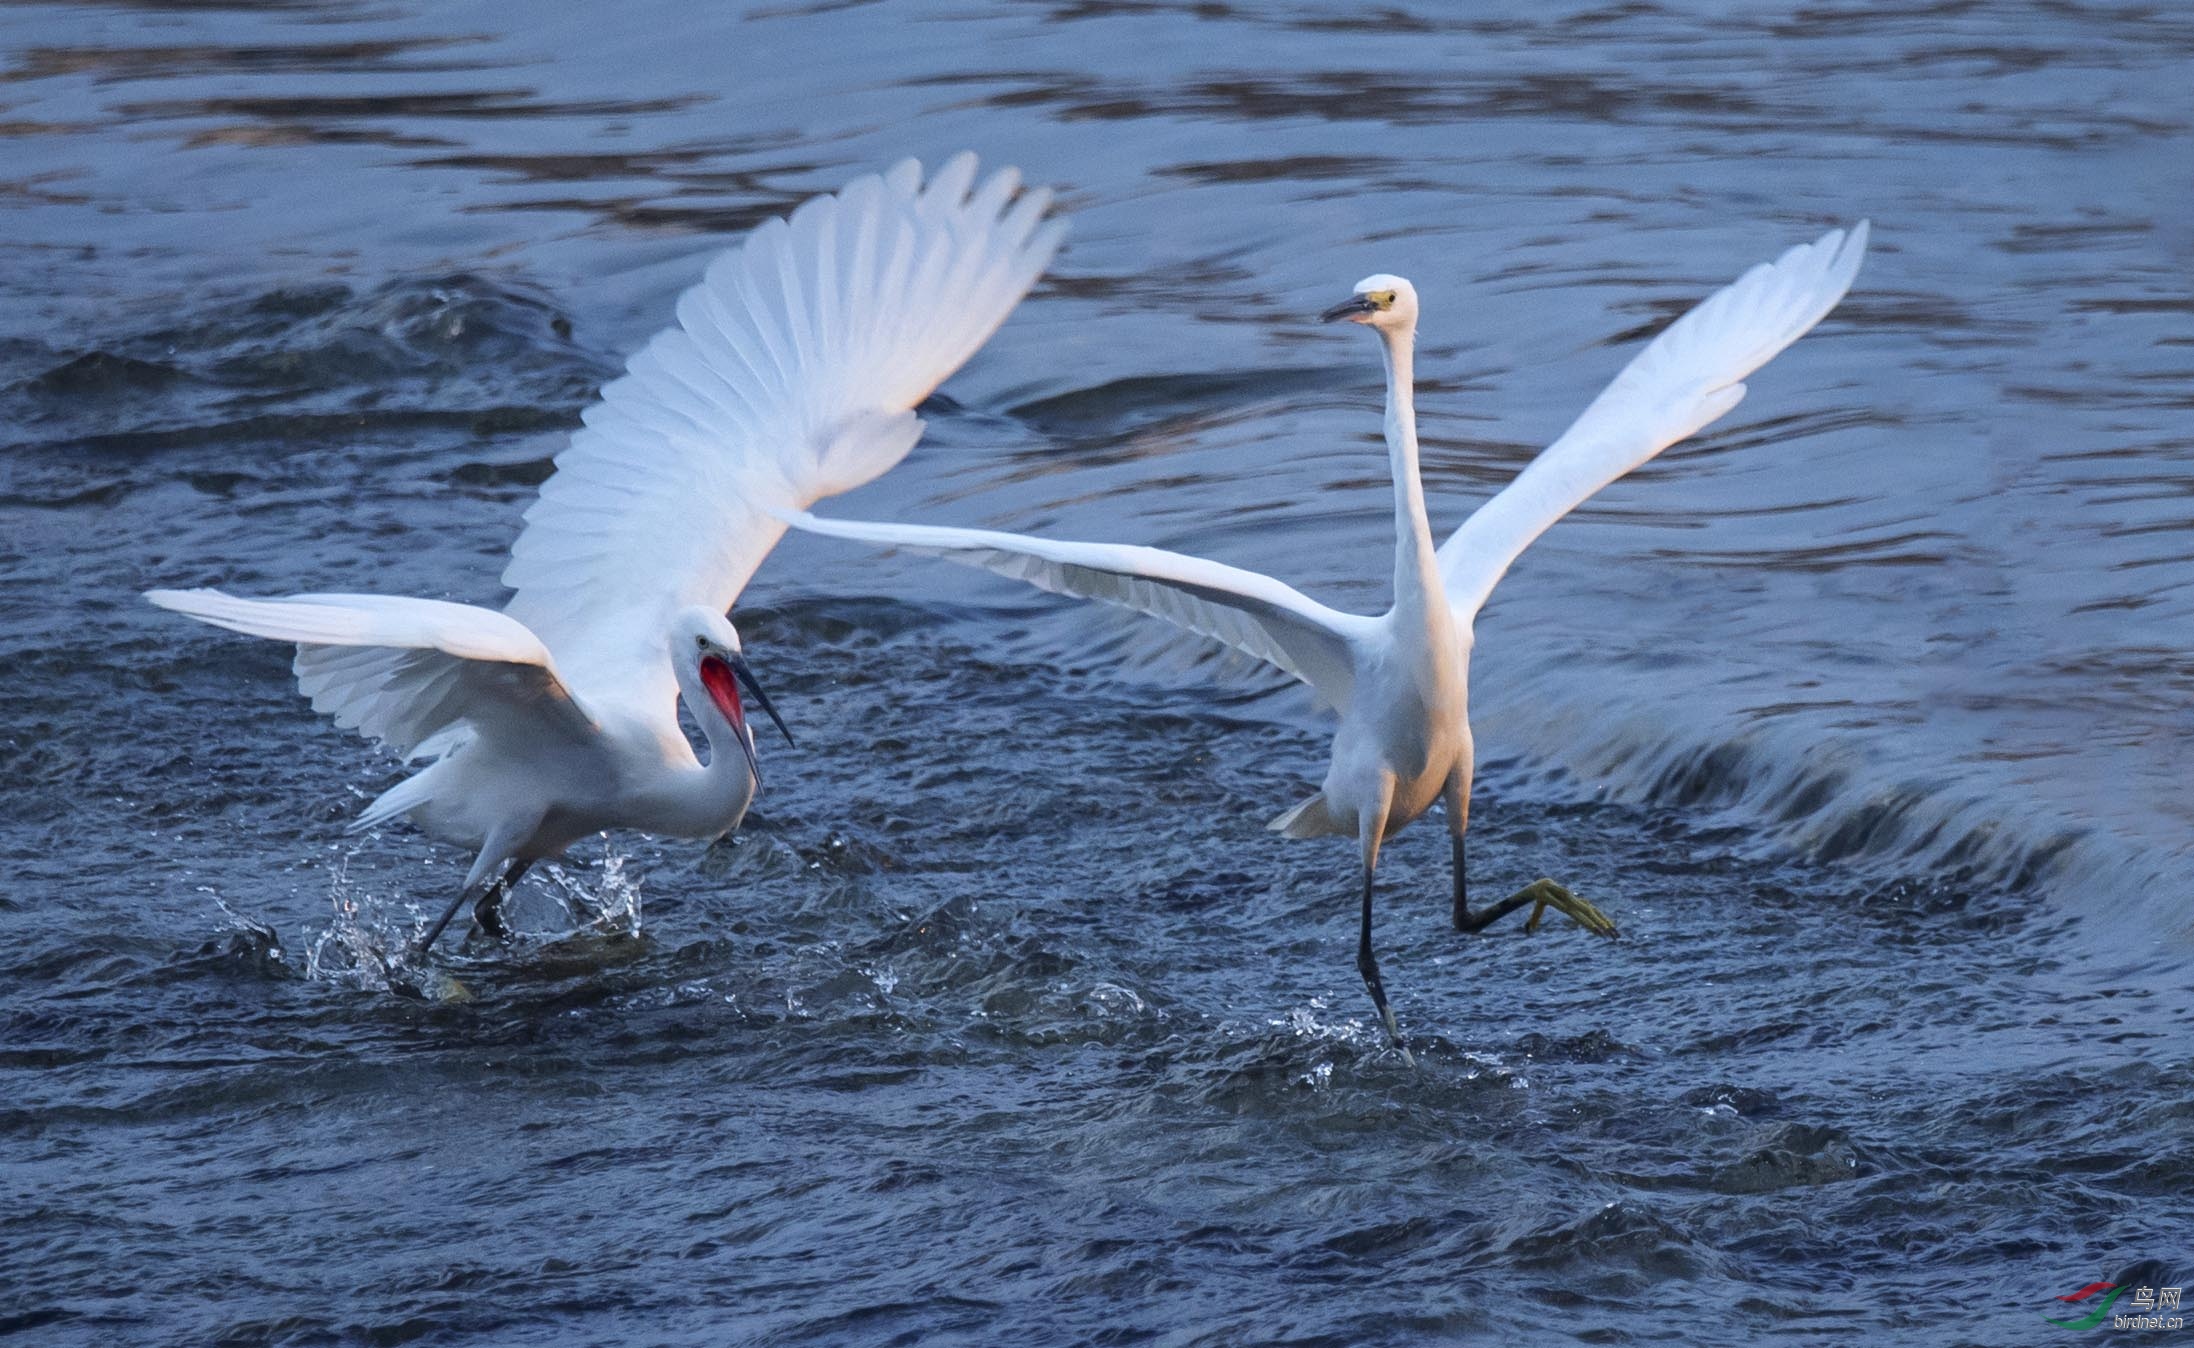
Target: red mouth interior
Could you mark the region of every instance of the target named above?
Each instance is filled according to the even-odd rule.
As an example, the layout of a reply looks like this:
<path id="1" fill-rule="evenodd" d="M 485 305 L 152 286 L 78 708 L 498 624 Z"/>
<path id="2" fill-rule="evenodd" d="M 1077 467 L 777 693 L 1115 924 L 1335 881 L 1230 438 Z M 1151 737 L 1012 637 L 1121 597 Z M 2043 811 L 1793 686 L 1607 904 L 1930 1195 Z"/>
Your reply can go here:
<path id="1" fill-rule="evenodd" d="M 705 688 L 719 710 L 735 728 L 744 729 L 743 709 L 734 672 L 726 661 L 714 656 L 707 656 L 700 662 L 699 673 Z"/>

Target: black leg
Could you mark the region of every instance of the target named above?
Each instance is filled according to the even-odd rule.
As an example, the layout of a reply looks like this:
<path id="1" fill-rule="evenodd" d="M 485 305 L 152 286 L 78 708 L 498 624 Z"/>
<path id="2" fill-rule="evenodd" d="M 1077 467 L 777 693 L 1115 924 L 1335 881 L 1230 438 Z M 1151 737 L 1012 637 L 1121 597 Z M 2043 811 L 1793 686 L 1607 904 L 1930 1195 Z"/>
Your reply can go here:
<path id="1" fill-rule="evenodd" d="M 1469 911 L 1460 884 L 1458 884 L 1454 912 L 1454 926 L 1460 932 L 1475 933 L 1522 907 L 1533 902 L 1537 896 L 1536 892 L 1528 888 L 1475 914 Z"/>
<path id="2" fill-rule="evenodd" d="M 492 938 L 500 942 L 508 942 L 511 933 L 501 917 L 501 905 L 515 884 L 533 864 L 527 859 L 517 859 L 509 863 L 501 877 L 488 887 L 476 903 L 474 909 L 474 921 Z"/>
<path id="3" fill-rule="evenodd" d="M 496 881 L 478 890 L 468 889 L 461 891 L 423 935 L 411 947 L 412 958 L 420 957 L 432 946 L 463 906 L 477 894 L 479 904 L 489 909 L 488 918 L 481 923 L 501 939 L 498 908 L 502 897 L 530 865 L 531 861 L 513 860 Z"/>
<path id="4" fill-rule="evenodd" d="M 411 954 L 413 958 L 424 955 L 451 921 L 459 910 L 473 895 L 473 889 L 462 890 L 424 934 L 412 945 Z"/>
<path id="5" fill-rule="evenodd" d="M 1463 931 L 1474 930 L 1469 926 L 1470 918 L 1467 896 L 1467 880 L 1464 835 L 1456 834 L 1451 837 L 1453 884 L 1453 922 L 1456 929 Z"/>
<path id="6" fill-rule="evenodd" d="M 1414 1067 L 1414 1060 L 1400 1034 L 1396 1018 L 1390 1006 L 1372 947 L 1372 911 L 1374 878 L 1371 868 L 1367 867 L 1364 874 L 1358 968 L 1394 1046 L 1400 1050 L 1406 1062 Z"/>

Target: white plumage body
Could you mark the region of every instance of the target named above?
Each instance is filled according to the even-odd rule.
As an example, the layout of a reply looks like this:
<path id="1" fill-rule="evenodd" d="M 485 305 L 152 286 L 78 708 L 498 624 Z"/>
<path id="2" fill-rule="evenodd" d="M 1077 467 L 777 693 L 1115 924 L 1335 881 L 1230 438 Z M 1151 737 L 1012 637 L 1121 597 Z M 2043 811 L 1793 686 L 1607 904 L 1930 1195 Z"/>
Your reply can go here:
<path id="1" fill-rule="evenodd" d="M 403 757 L 434 761 L 375 800 L 357 825 L 407 818 L 433 836 L 478 851 L 465 888 L 483 885 L 499 864 L 558 854 L 579 838 L 616 827 L 708 840 L 737 827 L 759 783 L 738 684 L 759 696 L 726 612 L 785 528 L 777 514 L 871 480 L 899 462 L 923 431 L 913 408 L 982 345 L 1027 291 L 1055 251 L 1062 227 L 1041 221 L 1050 196 L 1003 169 L 978 184 L 973 156 L 957 156 L 926 181 L 913 161 L 808 202 L 717 259 L 678 303 L 678 325 L 656 336 L 592 407 L 530 511 L 503 580 L 516 591 L 505 611 L 420 599 L 357 594 L 247 600 L 208 590 L 150 592 L 152 602 L 221 627 L 299 644 L 293 670 L 314 707 Z M 682 697 L 711 745 L 706 763 L 696 756 L 677 720 Z"/>
<path id="2" fill-rule="evenodd" d="M 1322 790 L 1273 820 L 1270 827 L 1296 837 L 1347 835 L 1359 839 L 1365 882 L 1360 969 L 1398 1042 L 1370 949 L 1370 879 L 1382 841 L 1445 798 L 1456 851 L 1456 921 L 1468 930 L 1460 843 L 1467 826 L 1474 749 L 1468 722 L 1468 668 L 1475 618 L 1501 575 L 1532 540 L 1600 488 L 1730 411 L 1744 395 L 1742 380 L 1819 322 L 1847 292 L 1863 257 L 1868 227 L 1863 222 L 1848 234 L 1839 230 L 1752 269 L 1681 317 L 1637 355 L 1564 434 L 1435 550 L 1419 475 L 1413 370 L 1417 294 L 1406 279 L 1384 275 L 1367 278 L 1327 318 L 1348 317 L 1378 331 L 1387 370 L 1386 432 L 1395 496 L 1394 606 L 1376 618 L 1337 612 L 1266 576 L 1184 555 L 1142 547 L 1058 541 L 992 531 L 846 521 L 788 512 L 790 521 L 812 532 L 922 550 L 1019 578 L 1045 589 L 1130 607 L 1226 642 L 1316 686 L 1340 716 Z M 1593 930 L 1614 934 L 1604 916 L 1547 880 L 1535 901 L 1558 907 Z M 1521 894 L 1491 915 L 1512 910 Z"/>
<path id="3" fill-rule="evenodd" d="M 1476 616 L 1499 577 L 1533 539 L 1601 487 L 1728 412 L 1745 393 L 1741 380 L 1816 324 L 1848 290 L 1864 253 L 1866 225 L 1836 232 L 1753 269 L 1691 310 L 1649 344 L 1554 444 L 1435 550 L 1420 482 L 1413 396 L 1415 290 L 1399 277 L 1369 277 L 1357 291 L 1397 296 L 1371 325 L 1381 330 L 1387 377 L 1386 433 L 1396 496 L 1395 605 L 1376 618 L 1337 612 L 1269 577 L 1189 556 L 1138 546 L 1058 541 L 995 531 L 840 520 L 787 511 L 784 518 L 807 531 L 924 551 L 1027 581 L 1047 590 L 1119 604 L 1224 641 L 1315 686 L 1339 713 L 1331 766 L 1320 796 L 1273 821 L 1291 835 L 1362 834 L 1375 814 L 1383 837 L 1431 807 L 1456 771 L 1468 777 L 1467 667 Z"/>

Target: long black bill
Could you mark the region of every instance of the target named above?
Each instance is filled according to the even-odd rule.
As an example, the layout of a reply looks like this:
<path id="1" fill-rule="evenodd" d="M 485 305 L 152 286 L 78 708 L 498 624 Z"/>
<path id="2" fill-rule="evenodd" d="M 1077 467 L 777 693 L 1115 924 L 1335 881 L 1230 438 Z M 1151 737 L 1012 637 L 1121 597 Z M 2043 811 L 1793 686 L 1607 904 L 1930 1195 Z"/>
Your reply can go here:
<path id="1" fill-rule="evenodd" d="M 1376 307 L 1366 296 L 1358 295 L 1325 311 L 1320 316 L 1320 321 L 1330 323 L 1378 311 Z"/>
<path id="2" fill-rule="evenodd" d="M 789 729 L 766 693 L 761 687 L 743 656 L 733 653 L 728 661 L 743 686 L 756 703 L 775 724 L 790 745 L 797 746 Z M 754 752 L 748 747 L 748 756 L 751 764 Z"/>
<path id="3" fill-rule="evenodd" d="M 763 780 L 758 761 L 751 726 L 747 725 L 734 726 L 734 736 L 749 767 L 755 788 L 758 792 L 762 788 Z"/>

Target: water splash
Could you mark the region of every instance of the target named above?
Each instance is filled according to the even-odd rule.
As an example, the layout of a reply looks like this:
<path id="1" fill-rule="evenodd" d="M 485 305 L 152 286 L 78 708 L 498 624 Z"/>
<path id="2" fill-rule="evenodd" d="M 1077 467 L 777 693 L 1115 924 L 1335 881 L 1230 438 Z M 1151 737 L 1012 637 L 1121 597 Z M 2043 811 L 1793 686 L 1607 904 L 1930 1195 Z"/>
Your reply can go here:
<path id="1" fill-rule="evenodd" d="M 272 925 L 243 913 L 232 907 L 216 890 L 209 886 L 199 886 L 198 891 L 208 896 L 225 917 L 229 928 L 241 934 L 256 956 L 263 961 L 278 964 L 286 963 L 286 955 L 279 934 Z"/>
<path id="2" fill-rule="evenodd" d="M 348 876 L 348 854 L 335 865 L 327 895 L 334 916 L 305 949 L 304 977 L 364 991 L 422 997 L 434 1001 L 461 1001 L 471 996 L 464 984 L 444 966 L 447 961 L 467 962 L 467 955 L 450 950 L 451 938 L 446 937 L 440 955 L 416 956 L 413 948 L 425 931 L 432 915 L 407 898 L 377 896 Z M 596 871 L 550 863 L 533 872 L 539 883 L 519 885 L 510 896 L 504 910 L 516 943 L 540 948 L 579 937 L 637 938 L 643 929 L 641 882 L 626 873 L 624 855 L 609 849 Z M 558 918 L 540 911 L 539 897 L 552 899 Z M 528 920 L 529 899 L 535 912 Z"/>
<path id="3" fill-rule="evenodd" d="M 641 881 L 625 873 L 627 857 L 606 842 L 598 874 L 591 875 L 552 863 L 541 868 L 543 876 L 571 923 L 581 931 L 597 934 L 639 938 L 643 925 Z"/>
<path id="4" fill-rule="evenodd" d="M 349 856 L 339 859 L 330 881 L 329 900 L 335 916 L 306 949 L 305 974 L 307 980 L 332 983 L 362 991 L 403 993 L 440 1001 L 466 1000 L 470 995 L 456 978 L 422 959 L 413 960 L 412 945 L 425 930 L 426 917 L 413 912 L 405 923 L 390 919 L 390 906 L 372 902 L 355 888 L 347 873 Z"/>

